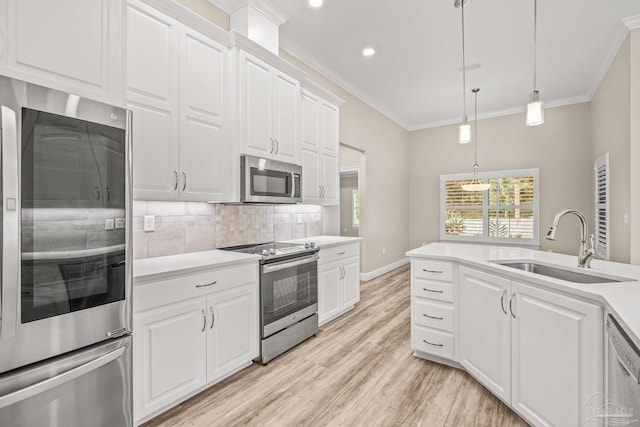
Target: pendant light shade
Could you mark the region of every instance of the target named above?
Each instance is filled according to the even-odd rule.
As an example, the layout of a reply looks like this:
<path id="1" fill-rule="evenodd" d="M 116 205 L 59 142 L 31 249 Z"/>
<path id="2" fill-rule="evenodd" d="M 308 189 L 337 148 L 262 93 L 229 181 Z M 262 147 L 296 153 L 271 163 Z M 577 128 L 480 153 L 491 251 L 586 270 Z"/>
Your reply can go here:
<path id="1" fill-rule="evenodd" d="M 474 103 L 474 125 L 475 131 L 474 154 L 473 177 L 471 183 L 467 184 L 462 184 L 461 187 L 464 191 L 476 192 L 489 190 L 487 189 L 491 188 L 489 183 L 482 183 L 479 179 L 478 175 L 479 165 L 477 161 L 477 147 L 478 143 L 477 124 L 477 95 L 480 90 L 478 87 L 472 90 L 475 96 Z"/>
<path id="2" fill-rule="evenodd" d="M 526 126 L 536 126 L 544 123 L 544 105 L 543 101 L 539 99 L 539 92 L 536 87 L 537 57 L 537 0 L 534 0 L 534 12 L 533 57 L 534 61 L 533 80 L 533 90 L 531 94 L 531 99 L 527 106 Z"/>
<path id="3" fill-rule="evenodd" d="M 470 0 L 454 0 L 454 7 L 461 8 L 462 38 L 462 82 L 463 104 L 463 120 L 459 127 L 459 137 L 458 142 L 461 144 L 465 144 L 471 142 L 471 125 L 467 122 L 466 107 L 466 73 L 465 50 L 464 6 L 470 2 Z"/>

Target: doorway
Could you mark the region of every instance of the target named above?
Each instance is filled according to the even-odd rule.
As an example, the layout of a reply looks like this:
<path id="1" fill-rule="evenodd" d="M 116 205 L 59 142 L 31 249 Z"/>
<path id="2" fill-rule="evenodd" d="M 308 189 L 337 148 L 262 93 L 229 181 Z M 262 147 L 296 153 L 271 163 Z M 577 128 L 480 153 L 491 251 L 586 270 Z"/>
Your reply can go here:
<path id="1" fill-rule="evenodd" d="M 341 143 L 340 148 L 340 236 L 361 237 L 361 233 L 362 215 L 364 203 L 364 181 L 363 176 L 365 161 L 365 155 L 364 151 Z"/>

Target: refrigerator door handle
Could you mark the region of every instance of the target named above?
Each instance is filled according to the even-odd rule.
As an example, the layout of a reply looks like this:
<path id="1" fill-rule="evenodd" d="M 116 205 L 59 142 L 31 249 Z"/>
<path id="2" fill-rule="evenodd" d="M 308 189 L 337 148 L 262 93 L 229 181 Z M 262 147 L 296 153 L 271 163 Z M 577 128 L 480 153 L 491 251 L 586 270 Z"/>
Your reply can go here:
<path id="1" fill-rule="evenodd" d="M 20 253 L 19 242 L 19 217 L 20 207 L 18 165 L 18 137 L 16 112 L 5 106 L 0 106 L 1 129 L 2 173 L 2 279 L 0 295 L 0 342 L 13 336 L 16 330 L 18 303 L 19 305 L 19 257 Z"/>
<path id="2" fill-rule="evenodd" d="M 78 378 L 107 364 L 121 357 L 126 350 L 126 346 L 122 346 L 104 355 L 64 372 L 58 375 L 36 383 L 1 397 L 0 398 L 0 409 L 24 400 Z"/>

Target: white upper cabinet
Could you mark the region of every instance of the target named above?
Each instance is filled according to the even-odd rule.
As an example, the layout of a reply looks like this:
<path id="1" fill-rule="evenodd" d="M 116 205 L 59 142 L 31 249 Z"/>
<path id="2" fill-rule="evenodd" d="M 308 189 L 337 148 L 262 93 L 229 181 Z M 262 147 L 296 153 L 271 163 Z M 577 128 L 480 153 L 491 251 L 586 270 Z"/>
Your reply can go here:
<path id="1" fill-rule="evenodd" d="M 131 0 L 128 7 L 127 76 L 127 106 L 133 111 L 134 155 L 135 164 L 133 181 L 135 199 L 149 200 L 228 201 L 231 196 L 230 163 L 231 149 L 227 126 L 227 74 L 228 48 L 140 1 Z"/>
<path id="2" fill-rule="evenodd" d="M 239 120 L 237 124 L 241 140 L 241 153 L 299 164 L 298 123 L 298 117 L 300 85 L 297 80 L 280 71 L 264 61 L 244 51 L 240 51 L 238 58 L 239 62 L 238 104 L 239 112 Z"/>
<path id="3" fill-rule="evenodd" d="M 124 14 L 125 0 L 67 0 L 63 1 L 37 0 L 0 0 L 0 74 L 119 106 L 124 105 Z"/>
<path id="4" fill-rule="evenodd" d="M 339 204 L 339 162 L 338 158 L 339 142 L 339 108 L 309 90 L 303 89 L 301 95 L 301 129 L 303 180 L 303 199 L 305 203 L 329 205 Z"/>

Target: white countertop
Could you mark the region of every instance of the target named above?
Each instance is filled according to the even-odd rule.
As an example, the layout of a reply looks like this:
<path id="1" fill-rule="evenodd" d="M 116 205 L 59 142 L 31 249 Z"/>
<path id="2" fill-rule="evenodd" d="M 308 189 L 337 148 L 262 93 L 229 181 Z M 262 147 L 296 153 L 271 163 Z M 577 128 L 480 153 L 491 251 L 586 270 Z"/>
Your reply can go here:
<path id="1" fill-rule="evenodd" d="M 363 238 L 359 237 L 333 236 L 326 235 L 318 236 L 290 240 L 280 241 L 286 243 L 303 244 L 309 242 L 314 242 L 319 248 L 333 246 L 355 242 L 359 242 Z"/>
<path id="2" fill-rule="evenodd" d="M 405 253 L 408 257 L 439 259 L 454 261 L 474 267 L 492 271 L 511 278 L 519 279 L 561 292 L 593 301 L 608 308 L 636 343 L 640 347 L 640 266 L 593 259 L 590 270 L 577 268 L 577 256 L 567 255 L 515 247 L 446 243 L 432 243 Z M 579 284 L 523 271 L 491 262 L 490 261 L 531 260 L 543 263 L 557 265 L 581 273 L 611 276 L 617 279 L 627 279 L 632 280 L 615 283 Z"/>
<path id="3" fill-rule="evenodd" d="M 219 250 L 207 250 L 198 252 L 134 260 L 133 267 L 133 272 L 134 282 L 139 281 L 152 279 L 169 274 L 183 274 L 203 270 L 209 268 L 256 261 L 260 259 L 260 255 L 253 255 L 229 251 Z"/>

